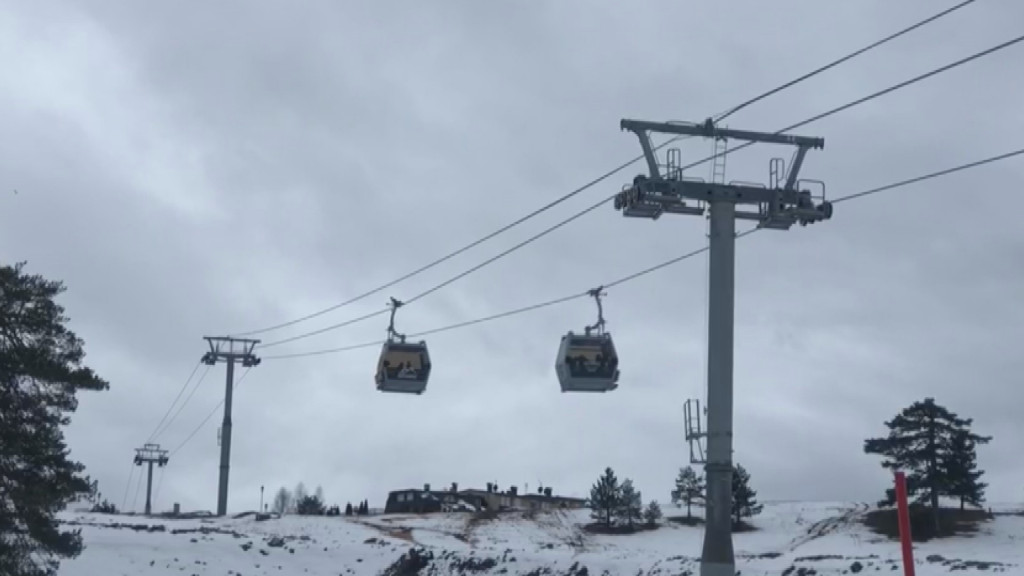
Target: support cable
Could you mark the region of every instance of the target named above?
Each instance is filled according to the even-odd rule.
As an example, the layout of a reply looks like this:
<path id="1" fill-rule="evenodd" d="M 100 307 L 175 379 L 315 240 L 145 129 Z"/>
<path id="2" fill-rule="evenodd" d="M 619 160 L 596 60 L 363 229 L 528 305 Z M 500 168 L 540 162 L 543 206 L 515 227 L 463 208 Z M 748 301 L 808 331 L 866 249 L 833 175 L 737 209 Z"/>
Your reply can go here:
<path id="1" fill-rule="evenodd" d="M 224 399 L 221 399 L 213 408 L 210 412 L 187 436 L 182 442 L 169 452 L 168 457 L 173 456 L 187 444 L 205 425 L 216 413 L 224 403 Z M 247 367 L 240 377 L 233 383 L 232 390 L 236 390 L 251 370 L 251 367 Z"/>
<path id="2" fill-rule="evenodd" d="M 888 94 L 998 51 L 1024 41 L 1023 35 L 903 81 L 819 114 L 776 131 L 775 134 L 781 134 L 833 115 Z M 603 205 L 614 198 L 616 193 L 565 219 L 506 250 L 463 272 L 410 298 L 407 303 L 420 299 L 504 257 Z M 369 318 L 389 312 L 390 308 L 386 307 L 358 318 L 264 344 L 259 348 L 267 348 L 303 339 L 338 329 Z M 754 145 L 756 142 L 750 141 L 735 147 L 729 148 L 682 167 L 681 170 L 689 169 L 714 159 Z"/>
<path id="3" fill-rule="evenodd" d="M 151 437 L 150 442 L 155 441 L 156 438 L 164 434 L 169 429 L 171 425 L 181 413 L 184 408 L 188 403 L 212 369 L 212 366 L 207 365 L 205 370 L 195 382 L 192 388 L 188 394 L 170 419 L 166 423 L 162 429 L 158 429 Z"/>
<path id="4" fill-rule="evenodd" d="M 506 225 L 464 246 L 389 282 L 344 301 L 292 320 L 251 331 L 236 333 L 233 336 L 250 336 L 284 328 L 318 317 L 371 296 L 447 261 L 535 217 L 604 181 L 644 158 L 643 153 L 629 160 L 583 185 Z M 802 82 L 936 20 L 976 1 L 966 0 L 853 52 L 845 55 L 831 62 L 739 104 L 715 116 L 713 121 L 718 122 L 730 116 L 736 112 L 766 98 Z M 683 138 L 676 136 L 654 147 L 654 152 Z"/>
<path id="5" fill-rule="evenodd" d="M 127 503 L 127 499 L 130 492 L 131 483 L 134 476 L 135 466 L 134 462 L 132 462 L 129 477 L 127 481 L 125 490 L 122 502 L 121 511 L 124 511 Z"/>
<path id="6" fill-rule="evenodd" d="M 153 509 L 156 510 L 156 503 L 159 497 L 160 490 L 162 485 L 162 481 L 164 477 L 165 468 L 160 465 L 158 473 L 158 479 L 152 498 L 151 504 Z"/>
<path id="7" fill-rule="evenodd" d="M 772 95 L 795 85 L 807 79 L 847 61 L 925 25 L 968 5 L 976 0 L 966 0 L 879 40 L 849 54 L 779 86 L 732 108 L 715 119 L 716 123 L 726 118 L 748 106 Z"/>
<path id="8" fill-rule="evenodd" d="M 141 489 L 142 481 L 144 475 L 140 466 L 140 472 L 138 476 L 138 480 L 136 485 L 136 489 L 133 501 L 132 511 L 135 512 L 137 509 L 137 504 L 139 496 Z"/>
<path id="9" fill-rule="evenodd" d="M 177 394 L 165 413 L 156 426 L 146 441 L 146 443 L 152 443 L 155 439 L 159 430 L 170 414 L 178 400 L 182 395 L 197 372 L 202 362 L 198 361 L 183 385 L 179 390 Z"/>
<path id="10" fill-rule="evenodd" d="M 851 200 L 917 183 L 1018 156 L 1024 155 L 1024 148 L 1019 149 L 968 163 L 839 197 L 832 201 L 833 204 Z M 419 337 L 462 328 L 545 308 L 581 298 L 591 296 L 591 290 L 588 290 L 492 315 L 448 325 L 408 335 L 408 337 Z M 620 278 L 600 285 L 607 289 L 624 284 L 680 262 L 690 259 L 709 250 L 707 245 Z M 265 356 L 263 360 L 274 360 L 305 357 L 344 352 L 365 348 L 381 346 L 385 341 L 379 340 L 352 345 L 306 352 Z M 761 228 L 754 227 L 735 235 L 739 239 L 761 230 Z"/>

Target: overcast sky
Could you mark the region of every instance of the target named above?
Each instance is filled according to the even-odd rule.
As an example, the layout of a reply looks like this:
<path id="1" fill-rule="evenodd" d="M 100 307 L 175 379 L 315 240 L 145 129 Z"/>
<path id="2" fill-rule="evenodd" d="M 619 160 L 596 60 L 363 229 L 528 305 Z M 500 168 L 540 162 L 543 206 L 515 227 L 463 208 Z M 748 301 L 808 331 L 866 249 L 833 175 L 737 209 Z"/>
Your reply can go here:
<path id="1" fill-rule="evenodd" d="M 120 507 L 135 448 L 145 441 L 206 348 L 202 336 L 262 328 L 324 308 L 384 283 L 492 231 L 639 154 L 636 137 L 617 128 L 620 118 L 699 121 L 931 14 L 952 2 L 757 2 L 472 1 L 278 2 L 0 2 L 0 258 L 68 284 L 62 301 L 87 347 L 87 363 L 112 383 L 109 392 L 84 394 L 67 436 L 74 454 Z M 761 499 L 878 500 L 891 481 L 876 457 L 863 455 L 863 439 L 887 432 L 883 423 L 911 402 L 931 396 L 996 438 L 978 452 L 992 501 L 1024 500 L 1021 355 L 1024 327 L 1024 230 L 1018 219 L 1024 160 L 1012 160 L 836 206 L 832 222 L 744 238 L 737 243 L 734 458 L 748 469 Z M 704 394 L 706 258 L 695 258 L 608 291 L 604 313 L 621 355 L 621 388 L 607 395 L 560 394 L 553 366 L 560 335 L 594 321 L 597 309 L 587 299 L 428 337 L 435 368 L 424 396 L 380 394 L 372 384 L 378 348 L 262 363 L 236 388 L 229 511 L 256 508 L 261 486 L 323 485 L 328 504 L 362 500 L 380 507 L 390 489 L 431 484 L 551 486 L 555 492 L 583 496 L 606 465 L 633 479 L 645 498 L 667 499 L 676 470 L 687 463 L 681 404 Z M 1023 44 L 808 126 L 797 133 L 825 137 L 826 149 L 809 153 L 801 176 L 823 180 L 834 197 L 1020 148 Z M 416 332 L 586 290 L 701 246 L 706 224 L 701 218 L 626 219 L 608 205 L 398 313 L 398 330 Z M 742 111 L 727 121 L 733 128 L 772 131 L 1018 35 L 1024 6 L 1015 0 L 986 0 Z M 389 296 L 407 299 L 618 190 L 645 168 L 640 163 L 504 235 L 409 281 L 315 320 L 260 336 L 269 342 L 381 309 Z M 156 508 L 216 509 L 219 413 L 171 458 L 159 484 Z M 224 364 L 217 364 L 157 443 L 175 449 L 224 396 Z M 341 346 L 383 338 L 388 317 L 381 317 L 266 350 L 265 356 Z M 767 182 L 770 157 L 791 155 L 789 148 L 760 145 L 728 157 L 728 179 Z M 685 161 L 704 158 L 712 144 L 694 139 L 681 146 Z M 127 507 L 144 505 L 132 482 Z"/>

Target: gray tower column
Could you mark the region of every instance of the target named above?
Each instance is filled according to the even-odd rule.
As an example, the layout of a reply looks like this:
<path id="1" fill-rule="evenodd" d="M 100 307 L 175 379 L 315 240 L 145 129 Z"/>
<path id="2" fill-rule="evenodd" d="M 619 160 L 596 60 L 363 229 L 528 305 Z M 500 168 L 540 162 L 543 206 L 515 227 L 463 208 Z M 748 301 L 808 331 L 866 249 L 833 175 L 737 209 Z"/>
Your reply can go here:
<path id="1" fill-rule="evenodd" d="M 227 505 L 230 459 L 232 422 L 231 413 L 232 409 L 234 374 L 234 361 L 229 361 L 226 365 L 226 383 L 224 409 L 221 437 L 217 513 L 218 516 L 225 516 L 227 512 Z"/>
<path id="2" fill-rule="evenodd" d="M 151 515 L 151 496 L 152 488 L 153 466 L 153 462 L 149 460 L 148 464 L 147 487 L 146 499 L 144 512 L 146 516 Z"/>
<path id="3" fill-rule="evenodd" d="M 735 568 L 731 529 L 732 437 L 733 391 L 734 307 L 735 205 L 729 200 L 719 200 L 710 203 L 710 221 L 709 318 L 708 339 L 707 462 L 705 467 L 707 481 L 706 518 L 701 567 L 701 576 L 734 576 Z"/>

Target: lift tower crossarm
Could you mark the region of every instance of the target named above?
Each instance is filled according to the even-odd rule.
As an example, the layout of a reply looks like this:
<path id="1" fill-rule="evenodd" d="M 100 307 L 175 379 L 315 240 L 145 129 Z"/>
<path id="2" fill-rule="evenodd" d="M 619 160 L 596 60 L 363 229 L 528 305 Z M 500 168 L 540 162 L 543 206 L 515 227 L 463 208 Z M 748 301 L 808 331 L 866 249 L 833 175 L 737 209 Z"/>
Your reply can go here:
<path id="1" fill-rule="evenodd" d="M 650 132 L 666 133 L 689 136 L 701 136 L 709 138 L 742 140 L 750 142 L 793 145 L 798 147 L 784 186 L 784 190 L 795 190 L 798 174 L 808 149 L 824 149 L 824 139 L 819 137 L 810 137 L 779 133 L 769 133 L 720 128 L 709 118 L 703 123 L 656 122 L 626 119 L 620 120 L 620 129 L 634 132 L 639 140 L 652 179 L 662 178 L 650 139 Z"/>
<path id="2" fill-rule="evenodd" d="M 656 219 L 666 213 L 700 215 L 705 214 L 704 203 L 709 206 L 717 202 L 729 202 L 733 204 L 733 218 L 758 221 L 758 226 L 765 229 L 786 230 L 796 223 L 806 225 L 831 218 L 832 206 L 822 198 L 816 203 L 810 192 L 798 189 L 798 175 L 807 151 L 811 148 L 824 148 L 824 138 L 775 133 L 767 133 L 717 128 L 710 119 L 701 124 L 670 122 L 663 123 L 624 119 L 620 123 L 620 128 L 634 132 L 639 138 L 651 172 L 649 177 L 643 175 L 637 176 L 632 185 L 617 195 L 614 207 L 626 216 Z M 700 136 L 722 140 L 732 138 L 749 141 L 791 145 L 797 147 L 796 154 L 784 181 L 773 182 L 771 187 L 759 184 L 707 182 L 698 179 L 682 177 L 681 173 L 661 174 L 658 170 L 658 162 L 650 143 L 650 131 Z M 734 207 L 745 204 L 757 206 L 755 211 L 738 210 Z M 688 205 L 687 201 L 696 201 L 698 206 Z"/>
<path id="3" fill-rule="evenodd" d="M 661 176 L 659 168 L 649 134 L 646 130 L 639 130 L 635 132 L 639 139 L 640 143 L 650 174 L 652 178 L 660 178 Z"/>
<path id="4" fill-rule="evenodd" d="M 819 137 L 809 137 L 780 133 L 770 133 L 720 128 L 716 127 L 711 119 L 707 119 L 704 123 L 696 124 L 668 122 L 655 122 L 639 120 L 623 119 L 620 123 L 620 129 L 627 130 L 637 133 L 649 131 L 691 136 L 701 136 L 709 138 L 721 138 L 741 140 L 762 143 L 786 144 L 818 149 L 824 149 L 824 139 Z"/>

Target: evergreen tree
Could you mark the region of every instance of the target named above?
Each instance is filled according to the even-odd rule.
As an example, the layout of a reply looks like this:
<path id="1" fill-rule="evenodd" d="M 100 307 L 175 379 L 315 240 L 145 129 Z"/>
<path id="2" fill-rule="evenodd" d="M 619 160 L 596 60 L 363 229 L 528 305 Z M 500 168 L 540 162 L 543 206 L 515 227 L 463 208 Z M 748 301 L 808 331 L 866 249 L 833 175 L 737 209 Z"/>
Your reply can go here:
<path id="1" fill-rule="evenodd" d="M 949 452 L 943 462 L 944 473 L 949 484 L 948 495 L 958 498 L 960 502 L 960 510 L 964 509 L 966 503 L 979 507 L 984 500 L 984 493 L 987 483 L 979 481 L 984 472 L 977 469 L 976 443 L 969 431 L 959 430 L 952 435 Z"/>
<path id="2" fill-rule="evenodd" d="M 631 479 L 625 479 L 620 486 L 619 491 L 618 505 L 616 508 L 616 515 L 618 519 L 624 521 L 631 530 L 634 526 L 634 523 L 642 518 L 643 509 L 641 493 L 635 489 Z"/>
<path id="3" fill-rule="evenodd" d="M 345 513 L 346 516 L 352 516 L 353 514 L 353 507 L 351 503 L 350 502 L 346 504 Z"/>
<path id="4" fill-rule="evenodd" d="M 883 455 L 882 467 L 904 471 L 906 475 L 908 495 L 916 498 L 914 502 L 931 505 L 935 531 L 939 531 L 939 496 L 963 492 L 966 500 L 977 484 L 980 473 L 972 479 L 965 471 L 958 480 L 950 477 L 946 468 L 970 466 L 974 445 L 988 443 L 992 437 L 982 437 L 969 431 L 973 419 L 965 419 L 935 403 L 934 398 L 927 398 L 906 408 L 885 424 L 889 429 L 888 437 L 867 439 L 864 445 L 865 453 Z M 895 489 L 888 489 L 882 505 L 890 505 L 895 502 Z M 958 456 L 954 447 L 954 437 L 962 435 L 958 440 L 964 448 Z"/>
<path id="5" fill-rule="evenodd" d="M 83 548 L 80 530 L 62 531 L 55 515 L 69 504 L 97 493 L 96 485 L 83 473 L 84 465 L 70 459 L 62 428 L 67 425 L 78 404 L 76 393 L 81 390 L 108 390 L 108 383 L 82 364 L 84 342 L 65 326 L 68 320 L 55 298 L 66 289 L 61 282 L 47 280 L 40 276 L 24 274 L 22 262 L 11 266 L 0 266 L 0 574 L 7 576 L 39 576 L 56 574 L 60 559 L 77 557 Z"/>
<path id="6" fill-rule="evenodd" d="M 296 513 L 299 515 L 309 516 L 310 515 L 324 515 L 324 507 L 322 502 L 315 496 L 308 496 L 308 495 L 299 500 L 296 506 Z"/>
<path id="7" fill-rule="evenodd" d="M 91 512 L 97 513 L 110 514 L 118 514 L 118 510 L 114 504 L 105 499 L 101 501 L 95 503 L 91 509 Z"/>
<path id="8" fill-rule="evenodd" d="M 325 500 L 323 491 L 322 487 L 318 485 L 315 490 L 314 495 L 319 501 L 324 502 Z"/>
<path id="9" fill-rule="evenodd" d="M 607 526 L 611 526 L 614 515 L 620 503 L 620 489 L 617 477 L 611 467 L 607 467 L 604 473 L 592 487 L 590 494 L 590 502 L 593 518 Z"/>
<path id="10" fill-rule="evenodd" d="M 691 519 L 691 505 L 695 502 L 705 499 L 705 483 L 703 475 L 699 475 L 690 465 L 689 467 L 681 468 L 675 482 L 675 488 L 672 493 L 673 502 L 678 504 L 680 502 L 685 503 L 687 510 L 687 519 Z"/>
<path id="11" fill-rule="evenodd" d="M 732 476 L 732 514 L 735 524 L 738 525 L 743 517 L 751 517 L 758 514 L 762 511 L 763 506 L 756 501 L 757 492 L 750 487 L 750 475 L 740 464 L 734 464 Z"/>
<path id="12" fill-rule="evenodd" d="M 662 517 L 662 513 L 660 507 L 655 500 L 651 500 L 644 511 L 644 518 L 648 526 L 652 527 L 656 525 L 658 520 Z"/>

